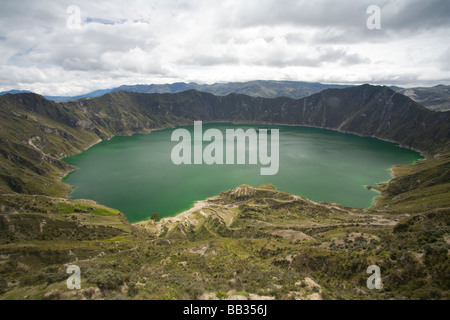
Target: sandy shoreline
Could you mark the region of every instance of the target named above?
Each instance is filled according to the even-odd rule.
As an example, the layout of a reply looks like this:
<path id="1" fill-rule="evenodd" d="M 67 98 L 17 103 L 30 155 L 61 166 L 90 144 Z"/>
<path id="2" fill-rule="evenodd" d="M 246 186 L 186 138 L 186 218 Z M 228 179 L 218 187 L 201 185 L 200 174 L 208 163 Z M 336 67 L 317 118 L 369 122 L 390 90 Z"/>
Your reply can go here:
<path id="1" fill-rule="evenodd" d="M 166 217 L 161 219 L 160 222 L 164 222 L 168 223 L 173 222 L 179 222 L 183 221 L 188 218 L 195 212 L 201 209 L 210 204 L 207 198 L 206 200 L 202 200 L 195 202 L 194 206 L 187 210 L 180 213 L 173 217 Z"/>
<path id="2" fill-rule="evenodd" d="M 207 206 L 211 204 L 209 201 L 210 198 L 207 199 L 198 201 L 197 200 L 191 208 L 185 211 L 181 212 L 176 215 L 172 217 L 165 217 L 158 221 L 156 224 L 168 224 L 180 222 L 184 221 L 190 218 L 194 212 L 198 211 Z M 138 225 L 142 224 L 143 225 L 153 221 L 154 220 L 148 219 L 146 220 L 145 220 L 133 223 L 133 225 Z"/>

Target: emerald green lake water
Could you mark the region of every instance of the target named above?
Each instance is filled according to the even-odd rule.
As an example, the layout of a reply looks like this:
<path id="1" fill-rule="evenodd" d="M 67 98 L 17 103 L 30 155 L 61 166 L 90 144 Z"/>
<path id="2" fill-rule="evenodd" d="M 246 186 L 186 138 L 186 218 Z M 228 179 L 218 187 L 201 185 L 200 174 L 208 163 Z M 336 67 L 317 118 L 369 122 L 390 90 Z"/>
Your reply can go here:
<path id="1" fill-rule="evenodd" d="M 344 205 L 362 208 L 370 207 L 378 193 L 364 187 L 391 180 L 390 168 L 398 164 L 410 164 L 422 157 L 418 153 L 385 141 L 322 129 L 303 127 L 256 125 L 203 124 L 203 131 L 212 128 L 217 128 L 225 134 L 225 129 L 279 129 L 279 172 L 272 176 L 260 176 L 261 164 L 253 165 L 174 165 L 171 160 L 172 148 L 179 143 L 170 141 L 173 129 L 167 129 L 150 133 L 123 137 L 115 137 L 108 141 L 104 141 L 77 155 L 63 159 L 64 161 L 79 168 L 64 178 L 64 182 L 75 187 L 70 197 L 76 199 L 90 199 L 123 212 L 131 223 L 147 219 L 156 211 L 161 217 L 173 216 L 190 208 L 195 201 L 205 199 L 242 184 L 248 184 L 254 186 L 270 183 L 280 190 L 307 197 L 315 201 L 337 202 Z M 193 134 L 193 126 L 186 127 Z M 203 148 L 210 143 L 204 141 Z"/>

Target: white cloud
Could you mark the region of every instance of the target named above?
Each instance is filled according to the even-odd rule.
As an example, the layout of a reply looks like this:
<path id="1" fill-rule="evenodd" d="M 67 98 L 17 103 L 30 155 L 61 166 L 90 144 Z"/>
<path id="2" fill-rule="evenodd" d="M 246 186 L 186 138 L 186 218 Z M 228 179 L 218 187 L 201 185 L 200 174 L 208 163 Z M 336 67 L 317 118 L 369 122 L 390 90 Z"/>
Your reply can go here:
<path id="1" fill-rule="evenodd" d="M 450 21 L 447 17 L 450 0 L 421 1 L 417 0 L 338 1 L 324 0 L 307 1 L 297 0 L 253 0 L 245 1 L 233 0 L 95 1 L 40 1 L 24 0 L 19 2 L 3 1 L 0 5 L 0 90 L 25 89 L 48 95 L 73 95 L 124 84 L 194 81 L 202 83 L 263 79 L 355 83 L 371 82 L 406 86 L 445 83 L 450 83 L 450 69 L 448 65 L 448 37 Z M 367 7 L 372 3 L 381 7 L 382 30 L 370 30 L 366 29 Z M 68 29 L 66 22 L 68 15 L 66 10 L 69 5 L 79 5 L 82 24 L 80 29 Z"/>

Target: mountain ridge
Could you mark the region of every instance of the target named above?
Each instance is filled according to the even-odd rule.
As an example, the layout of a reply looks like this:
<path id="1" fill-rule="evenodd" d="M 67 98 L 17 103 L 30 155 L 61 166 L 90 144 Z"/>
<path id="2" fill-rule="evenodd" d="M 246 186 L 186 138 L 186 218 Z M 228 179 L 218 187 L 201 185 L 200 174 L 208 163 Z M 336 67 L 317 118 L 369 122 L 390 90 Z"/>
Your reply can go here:
<path id="1" fill-rule="evenodd" d="M 266 98 L 287 97 L 296 99 L 308 96 L 326 89 L 333 88 L 345 88 L 359 85 L 333 84 L 327 84 L 316 82 L 272 80 L 255 80 L 244 82 L 228 82 L 208 84 L 200 84 L 193 82 L 180 82 L 161 84 L 147 84 L 125 85 L 108 89 L 101 89 L 79 95 L 71 96 L 57 96 L 43 95 L 46 99 L 58 102 L 75 100 L 99 97 L 105 94 L 120 91 L 124 91 L 140 93 L 176 93 L 186 91 L 192 89 L 217 95 L 227 95 L 231 93 L 237 93 Z M 450 111 L 450 93 L 448 85 L 439 84 L 431 87 L 418 87 L 404 88 L 391 85 L 389 88 L 407 96 L 431 110 L 436 111 Z M 22 93 L 31 93 L 31 91 L 25 90 L 12 90 L 0 92 L 0 95 L 11 93 L 13 94 Z"/>
<path id="2" fill-rule="evenodd" d="M 114 136 L 148 132 L 158 129 L 191 124 L 195 121 L 214 122 L 221 121 L 312 126 L 379 138 L 396 142 L 403 146 L 416 149 L 427 154 L 439 154 L 449 149 L 449 126 L 450 112 L 438 113 L 430 111 L 408 98 L 386 87 L 363 85 L 344 89 L 329 89 L 305 98 L 295 99 L 284 97 L 270 99 L 233 93 L 226 96 L 218 96 L 193 90 L 172 94 L 147 94 L 124 92 L 115 92 L 96 98 L 64 102 L 52 102 L 39 95 L 30 93 L 0 96 L 1 112 L 5 121 L 0 123 L 9 140 L 0 148 L 4 164 L 0 172 L 0 190 L 20 190 L 33 193 L 35 189 L 46 190 L 42 185 L 50 182 L 47 175 L 57 174 L 61 176 L 72 169 L 59 159 L 81 151 L 100 140 L 109 139 Z M 32 176 L 41 182 L 34 188 L 23 182 L 24 177 Z M 65 191 L 54 195 L 63 196 L 69 189 L 58 182 L 56 188 Z M 14 172 L 15 165 L 28 174 L 17 176 Z M 28 129 L 24 132 L 17 132 L 21 126 Z M 15 123 L 19 127 L 10 127 Z"/>
<path id="3" fill-rule="evenodd" d="M 259 80 L 244 82 L 232 82 L 208 84 L 200 84 L 193 82 L 186 83 L 182 82 L 159 84 L 147 84 L 125 85 L 108 89 L 101 89 L 75 96 L 52 96 L 46 95 L 45 98 L 57 102 L 67 101 L 99 97 L 108 93 L 120 91 L 124 91 L 140 93 L 176 93 L 194 89 L 199 91 L 211 93 L 217 95 L 227 95 L 231 93 L 237 93 L 266 98 L 287 97 L 296 99 L 308 96 L 326 89 L 333 88 L 343 88 L 356 86 L 358 85 L 329 84 L 325 84 L 317 82 L 291 81 Z M 431 110 L 436 111 L 450 111 L 450 101 L 449 86 L 440 84 L 432 87 L 418 87 L 404 88 L 396 86 L 389 86 L 389 88 L 407 96 Z M 30 91 L 18 90 L 11 90 L 9 91 L 0 92 L 0 95 L 11 93 L 30 93 Z"/>
<path id="4" fill-rule="evenodd" d="M 139 93 L 177 93 L 194 89 L 195 90 L 214 94 L 215 95 L 227 95 L 231 93 L 238 93 L 269 98 L 284 96 L 288 96 L 292 98 L 301 98 L 321 91 L 328 88 L 342 88 L 349 87 L 345 85 L 326 84 L 311 82 L 289 81 L 256 80 L 247 82 L 234 82 L 207 84 L 200 84 L 193 82 L 186 83 L 184 82 L 179 82 L 167 84 L 153 84 L 123 85 L 114 88 L 97 90 L 89 93 L 75 96 L 46 96 L 47 99 L 55 101 L 63 101 L 76 100 L 84 98 L 100 97 L 105 94 L 120 91 L 125 91 Z"/>
<path id="5" fill-rule="evenodd" d="M 450 111 L 450 86 L 446 86 L 441 84 L 436 86 L 430 87 L 419 87 L 403 89 L 399 89 L 398 91 L 403 94 L 407 96 L 431 110 L 440 111 Z"/>

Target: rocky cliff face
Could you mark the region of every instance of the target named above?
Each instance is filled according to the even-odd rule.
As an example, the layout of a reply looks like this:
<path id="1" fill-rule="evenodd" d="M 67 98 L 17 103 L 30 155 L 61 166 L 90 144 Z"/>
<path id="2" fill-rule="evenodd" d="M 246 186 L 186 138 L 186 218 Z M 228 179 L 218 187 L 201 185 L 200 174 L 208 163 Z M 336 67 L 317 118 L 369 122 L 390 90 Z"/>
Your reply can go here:
<path id="1" fill-rule="evenodd" d="M 192 90 L 174 94 L 144 94 L 125 92 L 116 92 L 97 98 L 58 103 L 52 102 L 36 94 L 5 95 L 0 97 L 1 113 L 1 134 L 2 144 L 0 148 L 2 167 L 0 174 L 0 190 L 37 194 L 64 195 L 68 190 L 67 186 L 53 181 L 71 168 L 57 159 L 81 151 L 101 139 L 108 139 L 115 135 L 124 135 L 192 123 L 197 120 L 207 122 L 222 121 L 254 123 L 301 125 L 325 128 L 396 141 L 404 146 L 417 149 L 429 154 L 436 154 L 449 149 L 450 112 L 432 112 L 406 97 L 386 87 L 364 85 L 343 89 L 330 89 L 302 99 L 281 98 L 269 99 L 236 94 L 217 96 Z"/>
<path id="2" fill-rule="evenodd" d="M 282 98 L 268 99 L 235 94 L 219 96 L 193 91 L 174 94 L 143 94 L 119 92 L 98 98 L 67 103 L 63 106 L 79 111 L 88 123 L 93 123 L 96 129 L 106 136 L 147 130 L 160 127 L 166 127 L 178 124 L 191 124 L 194 120 L 211 121 L 223 121 L 304 125 L 331 129 L 396 141 L 404 146 L 430 153 L 438 153 L 442 147 L 448 147 L 450 112 L 439 113 L 430 111 L 408 98 L 386 87 L 364 86 L 341 89 L 329 89 L 309 97 L 298 99 Z"/>
<path id="3" fill-rule="evenodd" d="M 408 98 L 386 87 L 364 85 L 343 89 L 329 89 L 302 99 L 279 98 L 271 99 L 232 94 L 225 96 L 217 96 L 192 90 L 174 94 L 144 94 L 125 92 L 117 92 L 98 98 L 59 103 L 54 103 L 34 94 L 22 94 L 5 97 L 14 101 L 15 107 L 38 114 L 69 126 L 94 131 L 99 135 L 103 132 L 106 136 L 193 122 L 194 120 L 213 121 L 235 121 L 275 123 L 316 126 L 383 138 L 390 138 L 398 142 L 404 141 L 417 148 L 429 149 L 429 143 L 424 144 L 420 139 L 409 139 L 401 134 L 410 135 L 420 130 L 420 138 L 437 138 L 431 145 L 442 144 L 442 138 L 447 138 L 448 129 L 445 125 L 450 118 L 450 113 L 445 112 L 441 113 L 431 112 Z"/>

